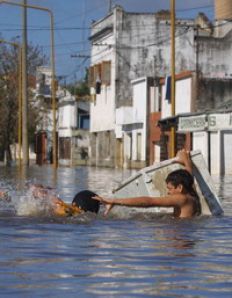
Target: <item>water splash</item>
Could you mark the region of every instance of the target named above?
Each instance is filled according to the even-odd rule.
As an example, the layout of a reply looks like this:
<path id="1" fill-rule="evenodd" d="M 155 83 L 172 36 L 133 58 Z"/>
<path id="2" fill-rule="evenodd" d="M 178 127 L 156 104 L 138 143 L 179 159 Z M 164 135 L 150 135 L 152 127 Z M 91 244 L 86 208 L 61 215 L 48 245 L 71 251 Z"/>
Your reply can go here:
<path id="1" fill-rule="evenodd" d="M 8 199 L 6 200 L 2 200 L 0 206 L 0 212 L 3 211 L 8 210 L 14 213 L 15 215 L 20 216 L 50 216 L 52 212 L 52 208 L 53 206 L 52 202 L 48 199 L 39 199 L 34 197 L 31 188 L 26 188 L 28 189 L 20 190 L 22 191 L 15 189 L 8 189 L 7 194 L 8 192 Z"/>

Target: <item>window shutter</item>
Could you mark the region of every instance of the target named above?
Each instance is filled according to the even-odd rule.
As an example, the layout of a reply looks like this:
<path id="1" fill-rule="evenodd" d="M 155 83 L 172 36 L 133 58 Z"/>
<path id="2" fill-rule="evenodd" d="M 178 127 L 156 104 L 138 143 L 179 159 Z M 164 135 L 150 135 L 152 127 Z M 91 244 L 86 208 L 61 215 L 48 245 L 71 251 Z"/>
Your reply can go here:
<path id="1" fill-rule="evenodd" d="M 109 86 L 111 83 L 111 61 L 103 61 L 102 64 L 102 84 L 107 85 L 105 86 Z"/>

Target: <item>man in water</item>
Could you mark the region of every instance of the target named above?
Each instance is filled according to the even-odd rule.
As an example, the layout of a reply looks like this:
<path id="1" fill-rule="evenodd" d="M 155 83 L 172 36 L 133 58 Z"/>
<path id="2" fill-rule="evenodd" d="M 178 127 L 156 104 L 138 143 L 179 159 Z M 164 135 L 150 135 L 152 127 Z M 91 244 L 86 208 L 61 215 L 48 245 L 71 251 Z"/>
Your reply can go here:
<path id="1" fill-rule="evenodd" d="M 33 184 L 29 186 L 29 190 L 32 195 L 32 199 L 36 200 L 39 204 L 39 211 L 44 211 L 55 216 L 73 216 L 89 211 L 89 212 L 98 213 L 100 203 L 92 198 L 97 195 L 96 194 L 88 190 L 81 191 L 75 195 L 71 204 L 66 203 L 60 198 L 59 198 L 51 187 L 45 187 L 41 184 Z M 1 199 L 10 203 L 11 199 L 7 192 L 3 191 L 0 191 L 0 199 Z"/>
<path id="2" fill-rule="evenodd" d="M 178 151 L 176 160 L 174 161 L 183 165 L 186 169 L 180 169 L 172 172 L 168 175 L 166 179 L 167 187 L 167 195 L 163 197 L 150 197 L 144 196 L 140 197 L 118 198 L 108 198 L 97 196 L 93 198 L 106 205 L 106 210 L 105 214 L 109 214 L 108 213 L 114 205 L 118 205 L 132 207 L 170 207 L 174 208 L 174 217 L 187 218 L 196 215 L 200 214 L 200 206 L 199 199 L 196 192 L 194 188 L 194 180 L 192 174 L 192 163 L 188 152 L 185 149 Z"/>
<path id="3" fill-rule="evenodd" d="M 89 212 L 98 213 L 100 203 L 91 198 L 97 195 L 91 191 L 87 190 L 82 191 L 76 194 L 73 199 L 71 204 L 66 203 L 54 193 L 50 187 L 45 187 L 39 184 L 40 185 L 32 185 L 31 190 L 34 198 L 40 200 L 44 202 L 49 202 L 50 208 L 51 213 L 57 216 L 72 216 L 80 214 L 89 211 Z"/>

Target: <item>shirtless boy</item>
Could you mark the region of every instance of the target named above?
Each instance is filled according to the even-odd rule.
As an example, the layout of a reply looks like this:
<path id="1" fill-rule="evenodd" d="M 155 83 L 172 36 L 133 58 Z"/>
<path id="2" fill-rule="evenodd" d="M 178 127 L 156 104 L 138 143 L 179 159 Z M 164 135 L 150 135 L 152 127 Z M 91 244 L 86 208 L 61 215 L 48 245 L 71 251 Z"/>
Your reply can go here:
<path id="1" fill-rule="evenodd" d="M 200 206 L 199 199 L 195 190 L 194 189 L 194 182 L 192 174 L 192 163 L 188 152 L 185 149 L 178 151 L 176 161 L 181 164 L 186 168 L 184 169 L 180 169 L 172 172 L 168 175 L 166 179 L 167 187 L 167 195 L 163 197 L 141 197 L 119 198 L 108 198 L 97 196 L 93 198 L 106 205 L 106 210 L 105 214 L 107 214 L 114 205 L 119 205 L 131 207 L 170 207 L 174 208 L 174 217 L 187 218 L 196 215 L 200 214 Z"/>

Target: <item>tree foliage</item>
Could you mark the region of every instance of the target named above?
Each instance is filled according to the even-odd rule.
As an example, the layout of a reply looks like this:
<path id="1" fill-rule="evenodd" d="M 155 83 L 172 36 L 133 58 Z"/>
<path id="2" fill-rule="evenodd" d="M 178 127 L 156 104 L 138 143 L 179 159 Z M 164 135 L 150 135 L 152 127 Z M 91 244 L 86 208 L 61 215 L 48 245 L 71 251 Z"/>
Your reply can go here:
<path id="1" fill-rule="evenodd" d="M 88 70 L 86 69 L 85 77 L 84 79 L 68 85 L 66 87 L 72 95 L 79 97 L 84 97 L 89 95 L 90 93 L 88 82 Z"/>
<path id="2" fill-rule="evenodd" d="M 18 112 L 19 104 L 19 47 L 2 43 L 0 43 L 0 119 L 0 158 L 2 161 L 5 151 L 8 162 L 12 158 L 10 149 L 10 145 L 18 142 L 18 122 L 19 116 Z M 47 58 L 43 55 L 41 50 L 38 46 L 34 46 L 30 44 L 27 49 L 28 75 L 28 97 L 29 101 L 28 108 L 28 122 L 29 140 L 33 134 L 34 135 L 36 124 L 34 115 L 36 112 L 31 102 L 33 96 L 31 90 L 35 81 L 36 67 L 43 65 L 47 62 Z"/>
<path id="3" fill-rule="evenodd" d="M 84 81 L 80 81 L 82 82 L 76 82 L 78 83 L 68 85 L 67 88 L 70 92 L 71 94 L 76 96 L 79 97 L 83 97 L 87 95 L 89 95 L 89 89 L 88 84 Z"/>

